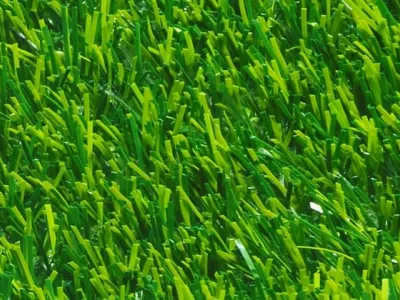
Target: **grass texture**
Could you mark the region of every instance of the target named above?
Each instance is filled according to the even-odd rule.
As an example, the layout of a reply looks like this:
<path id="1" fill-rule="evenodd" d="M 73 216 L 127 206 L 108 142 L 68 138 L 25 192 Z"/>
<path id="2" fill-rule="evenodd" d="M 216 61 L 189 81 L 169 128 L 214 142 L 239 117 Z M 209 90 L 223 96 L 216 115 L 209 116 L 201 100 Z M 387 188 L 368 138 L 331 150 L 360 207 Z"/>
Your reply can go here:
<path id="1" fill-rule="evenodd" d="M 400 120 L 400 47 L 399 0 L 112 0 L 25 0 L 0 0 L 0 299 L 220 299 L 400 299 Z"/>

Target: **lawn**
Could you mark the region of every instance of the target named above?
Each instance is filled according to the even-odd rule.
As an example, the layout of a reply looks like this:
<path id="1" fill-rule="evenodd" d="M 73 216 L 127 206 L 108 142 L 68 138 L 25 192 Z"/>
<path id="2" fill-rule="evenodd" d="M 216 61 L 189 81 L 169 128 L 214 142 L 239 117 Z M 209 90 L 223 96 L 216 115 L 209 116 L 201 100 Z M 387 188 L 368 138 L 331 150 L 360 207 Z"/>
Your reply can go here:
<path id="1" fill-rule="evenodd" d="M 400 30 L 400 0 L 394 0 L 79 0 L 0 0 L 0 299 L 176 299 L 180 300 L 247 299 L 400 299 L 400 294 Z"/>

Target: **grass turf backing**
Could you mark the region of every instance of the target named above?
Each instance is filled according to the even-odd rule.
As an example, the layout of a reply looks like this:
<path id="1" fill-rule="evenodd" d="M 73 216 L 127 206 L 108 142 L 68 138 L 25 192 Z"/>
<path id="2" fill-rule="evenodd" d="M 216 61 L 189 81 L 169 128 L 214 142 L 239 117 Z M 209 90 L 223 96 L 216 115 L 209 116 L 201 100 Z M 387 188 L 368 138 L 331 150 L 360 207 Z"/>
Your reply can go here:
<path id="1" fill-rule="evenodd" d="M 400 292 L 399 245 L 400 205 L 399 146 L 400 27 L 398 21 L 399 1 L 368 0 L 324 1 L 201 0 L 87 1 L 0 1 L 0 293 L 4 299 L 164 299 L 315 299 L 397 299 Z"/>

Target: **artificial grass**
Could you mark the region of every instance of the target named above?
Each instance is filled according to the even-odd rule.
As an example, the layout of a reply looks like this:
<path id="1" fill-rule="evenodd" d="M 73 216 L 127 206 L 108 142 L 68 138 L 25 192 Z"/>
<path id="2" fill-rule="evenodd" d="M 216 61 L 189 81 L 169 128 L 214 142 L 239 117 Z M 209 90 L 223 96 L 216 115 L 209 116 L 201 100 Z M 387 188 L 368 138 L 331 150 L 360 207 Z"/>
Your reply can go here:
<path id="1" fill-rule="evenodd" d="M 161 0 L 43 1 L 0 0 L 0 299 L 380 299 L 398 299 L 400 294 L 400 198 L 399 121 L 400 51 L 399 0 L 367 0 L 279 0 Z"/>

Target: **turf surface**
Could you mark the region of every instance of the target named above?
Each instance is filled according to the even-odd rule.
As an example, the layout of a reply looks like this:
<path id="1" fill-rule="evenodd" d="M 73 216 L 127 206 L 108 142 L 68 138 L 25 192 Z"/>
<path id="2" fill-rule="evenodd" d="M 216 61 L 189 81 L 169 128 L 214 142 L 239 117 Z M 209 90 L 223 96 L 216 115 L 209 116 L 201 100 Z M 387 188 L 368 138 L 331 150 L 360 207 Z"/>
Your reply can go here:
<path id="1" fill-rule="evenodd" d="M 84 1 L 0 0 L 0 299 L 398 299 L 400 295 L 400 156 L 400 49 L 399 0 L 140 0 L 88 0 Z"/>

